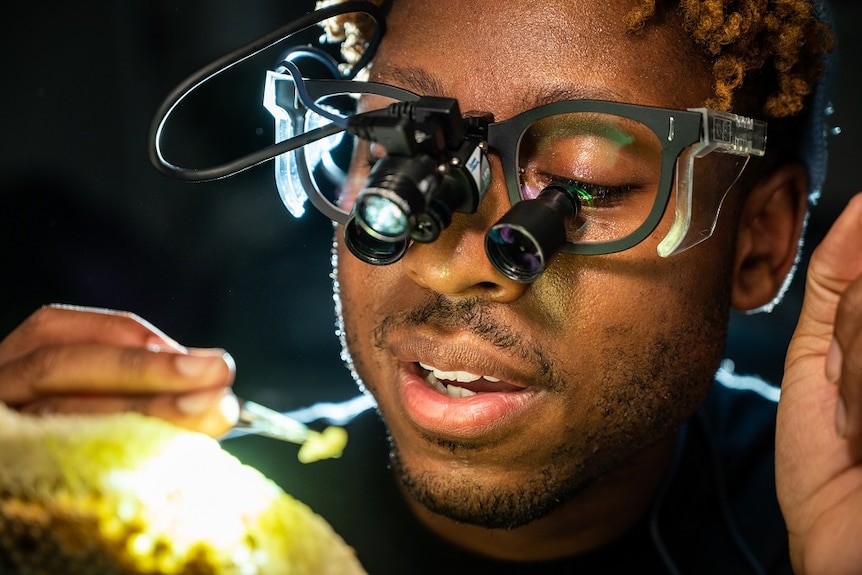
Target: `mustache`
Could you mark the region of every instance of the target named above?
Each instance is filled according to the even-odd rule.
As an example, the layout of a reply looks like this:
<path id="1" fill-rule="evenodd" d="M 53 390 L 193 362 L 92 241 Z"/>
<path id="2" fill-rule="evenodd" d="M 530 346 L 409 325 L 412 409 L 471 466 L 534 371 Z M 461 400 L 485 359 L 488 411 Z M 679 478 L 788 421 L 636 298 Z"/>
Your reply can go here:
<path id="1" fill-rule="evenodd" d="M 374 330 L 373 339 L 375 347 L 383 349 L 390 333 L 404 329 L 419 327 L 430 327 L 443 332 L 452 331 L 467 332 L 488 343 L 502 352 L 523 358 L 544 379 L 551 383 L 552 387 L 563 386 L 563 381 L 554 369 L 554 363 L 542 348 L 494 317 L 494 304 L 480 298 L 469 298 L 461 300 L 453 300 L 440 294 L 434 294 L 428 301 L 412 309 L 387 315 Z"/>

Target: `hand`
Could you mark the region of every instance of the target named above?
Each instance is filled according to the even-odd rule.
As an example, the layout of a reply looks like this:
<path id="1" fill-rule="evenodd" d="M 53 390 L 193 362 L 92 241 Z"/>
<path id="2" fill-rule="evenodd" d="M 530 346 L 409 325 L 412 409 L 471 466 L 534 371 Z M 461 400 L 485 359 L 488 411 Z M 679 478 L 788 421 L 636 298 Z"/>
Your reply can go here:
<path id="1" fill-rule="evenodd" d="M 47 306 L 35 312 L 0 343 L 0 402 L 22 411 L 39 414 L 48 412 L 103 413 L 134 411 L 163 418 L 179 425 L 215 436 L 223 433 L 235 423 L 238 411 L 236 399 L 229 390 L 234 378 L 233 360 L 222 350 L 188 350 L 135 315 L 122 312 L 65 306 Z"/>
<path id="2" fill-rule="evenodd" d="M 788 350 L 778 416 L 776 447 L 777 492 L 788 527 L 793 565 L 797 573 L 838 575 L 848 573 L 862 573 L 862 546 L 858 543 L 862 528 L 862 193 L 853 198 L 811 258 L 800 319 Z"/>

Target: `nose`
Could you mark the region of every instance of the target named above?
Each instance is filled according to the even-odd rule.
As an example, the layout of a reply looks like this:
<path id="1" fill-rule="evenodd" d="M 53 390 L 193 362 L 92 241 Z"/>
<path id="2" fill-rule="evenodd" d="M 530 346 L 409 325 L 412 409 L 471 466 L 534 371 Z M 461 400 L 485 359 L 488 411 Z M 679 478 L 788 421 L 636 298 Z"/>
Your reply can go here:
<path id="1" fill-rule="evenodd" d="M 498 160 L 492 156 L 492 183 L 475 214 L 455 214 L 450 226 L 443 231 L 437 240 L 431 243 L 413 243 L 400 263 L 406 274 L 419 286 L 447 296 L 460 298 L 477 297 L 501 303 L 515 301 L 529 289 L 529 284 L 515 282 L 498 272 L 486 255 L 484 247 L 485 235 L 490 228 L 510 207 L 502 171 Z"/>

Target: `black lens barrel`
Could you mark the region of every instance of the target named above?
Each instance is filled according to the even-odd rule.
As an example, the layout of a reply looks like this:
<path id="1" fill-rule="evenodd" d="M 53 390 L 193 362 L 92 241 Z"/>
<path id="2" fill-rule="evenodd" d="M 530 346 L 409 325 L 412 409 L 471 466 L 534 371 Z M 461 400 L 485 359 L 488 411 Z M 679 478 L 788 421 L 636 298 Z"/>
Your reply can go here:
<path id="1" fill-rule="evenodd" d="M 348 120 L 347 133 L 379 144 L 388 154 L 371 168 L 368 181 L 357 197 L 352 214 L 346 223 L 344 231 L 345 243 L 352 253 L 367 263 L 382 265 L 395 262 L 402 257 L 411 241 L 426 243 L 435 241 L 443 230 L 450 225 L 454 212 L 472 213 L 476 210 L 490 182 L 490 169 L 484 144 L 487 125 L 494 120 L 489 113 L 462 118 L 456 99 L 421 96 L 417 101 L 395 103 L 385 108 L 353 116 Z"/>
<path id="2" fill-rule="evenodd" d="M 565 244 L 567 228 L 580 211 L 580 204 L 576 196 L 562 185 L 547 186 L 535 199 L 516 203 L 486 234 L 485 248 L 488 258 L 499 272 L 508 278 L 518 282 L 527 283 L 535 281 L 546 268 L 550 260 Z"/>

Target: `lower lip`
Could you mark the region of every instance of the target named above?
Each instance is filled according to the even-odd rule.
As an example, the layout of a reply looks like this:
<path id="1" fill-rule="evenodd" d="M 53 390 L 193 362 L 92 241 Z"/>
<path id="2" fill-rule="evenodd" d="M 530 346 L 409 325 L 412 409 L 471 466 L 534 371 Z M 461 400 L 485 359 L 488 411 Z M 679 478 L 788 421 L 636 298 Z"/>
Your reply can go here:
<path id="1" fill-rule="evenodd" d="M 539 393 L 529 388 L 517 391 L 481 393 L 463 398 L 452 398 L 432 388 L 424 378 L 408 369 L 403 369 L 400 388 L 404 407 L 407 414 L 418 427 L 436 435 L 463 438 L 474 438 L 483 437 L 515 424 L 517 420 L 525 416 L 531 405 L 535 404 Z"/>

